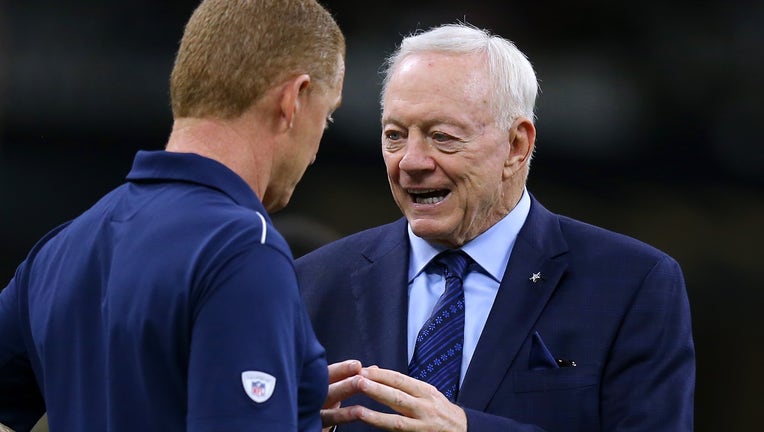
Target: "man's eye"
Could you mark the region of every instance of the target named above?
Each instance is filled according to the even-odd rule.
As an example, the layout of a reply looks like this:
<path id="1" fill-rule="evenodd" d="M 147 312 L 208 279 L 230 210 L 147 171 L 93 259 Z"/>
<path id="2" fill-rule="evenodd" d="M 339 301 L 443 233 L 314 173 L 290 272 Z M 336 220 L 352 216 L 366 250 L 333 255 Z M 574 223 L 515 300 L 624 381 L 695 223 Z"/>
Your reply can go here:
<path id="1" fill-rule="evenodd" d="M 431 135 L 433 140 L 437 142 L 445 142 L 451 140 L 452 138 L 451 136 L 444 133 L 438 132 L 436 132 Z"/>
<path id="2" fill-rule="evenodd" d="M 325 125 L 324 129 L 328 129 L 331 124 L 333 124 L 334 121 L 332 116 L 331 115 L 326 118 Z"/>
<path id="3" fill-rule="evenodd" d="M 396 131 L 386 131 L 385 134 L 386 139 L 395 141 L 396 140 L 400 140 L 402 137 L 400 132 Z"/>

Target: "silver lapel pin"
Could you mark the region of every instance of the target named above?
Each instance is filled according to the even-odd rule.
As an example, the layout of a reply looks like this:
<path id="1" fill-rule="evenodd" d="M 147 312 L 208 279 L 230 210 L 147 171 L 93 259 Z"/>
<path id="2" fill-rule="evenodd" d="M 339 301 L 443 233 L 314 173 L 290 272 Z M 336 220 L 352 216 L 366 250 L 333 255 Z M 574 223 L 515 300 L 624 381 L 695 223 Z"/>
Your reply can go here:
<path id="1" fill-rule="evenodd" d="M 533 273 L 529 280 L 536 284 L 538 281 L 538 280 L 542 279 L 541 273 L 539 272 L 535 273 Z"/>

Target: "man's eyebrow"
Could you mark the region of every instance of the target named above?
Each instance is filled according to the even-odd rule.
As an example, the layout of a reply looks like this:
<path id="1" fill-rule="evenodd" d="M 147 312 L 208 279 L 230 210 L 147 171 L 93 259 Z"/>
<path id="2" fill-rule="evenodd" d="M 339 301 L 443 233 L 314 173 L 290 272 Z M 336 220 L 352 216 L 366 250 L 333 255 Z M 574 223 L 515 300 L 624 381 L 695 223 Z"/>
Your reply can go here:
<path id="1" fill-rule="evenodd" d="M 400 125 L 402 122 L 396 118 L 392 116 L 383 116 L 381 119 L 382 124 L 391 124 Z"/>
<path id="2" fill-rule="evenodd" d="M 442 117 L 434 117 L 417 121 L 416 123 L 428 127 L 435 125 L 447 125 L 461 128 L 464 126 L 456 120 Z M 388 116 L 386 117 L 382 117 L 381 122 L 383 124 L 391 124 L 399 126 L 405 125 L 403 121 L 393 116 Z"/>

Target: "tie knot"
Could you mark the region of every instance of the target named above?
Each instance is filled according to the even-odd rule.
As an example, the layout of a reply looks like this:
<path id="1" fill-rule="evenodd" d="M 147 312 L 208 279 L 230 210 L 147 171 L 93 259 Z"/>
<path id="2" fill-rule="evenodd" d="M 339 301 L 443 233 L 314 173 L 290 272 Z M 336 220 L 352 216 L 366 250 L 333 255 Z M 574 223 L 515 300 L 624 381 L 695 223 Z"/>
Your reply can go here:
<path id="1" fill-rule="evenodd" d="M 436 256 L 434 260 L 442 265 L 445 269 L 445 278 L 455 277 L 462 280 L 470 263 L 472 263 L 472 258 L 461 250 L 447 250 Z"/>

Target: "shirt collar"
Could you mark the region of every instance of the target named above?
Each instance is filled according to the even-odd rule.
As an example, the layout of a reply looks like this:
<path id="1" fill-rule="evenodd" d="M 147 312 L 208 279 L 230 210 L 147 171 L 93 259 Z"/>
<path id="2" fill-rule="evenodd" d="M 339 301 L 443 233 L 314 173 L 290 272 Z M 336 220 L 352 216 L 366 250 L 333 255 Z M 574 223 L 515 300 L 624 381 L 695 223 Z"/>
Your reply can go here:
<path id="1" fill-rule="evenodd" d="M 227 195 L 236 203 L 259 212 L 270 222 L 269 217 L 258 197 L 247 183 L 240 176 L 218 161 L 192 153 L 184 153 L 161 151 L 139 151 L 135 157 L 132 168 L 127 176 L 127 180 L 135 182 L 148 181 L 178 181 L 194 183 L 213 188 Z"/>
<path id="2" fill-rule="evenodd" d="M 510 255 L 518 234 L 528 215 L 531 204 L 529 194 L 524 188 L 520 201 L 508 214 L 487 230 L 461 247 L 488 275 L 498 282 L 502 281 L 509 259 Z M 446 248 L 432 244 L 414 234 L 409 223 L 408 228 L 408 235 L 411 249 L 408 278 L 409 283 L 420 274 L 435 256 Z"/>

